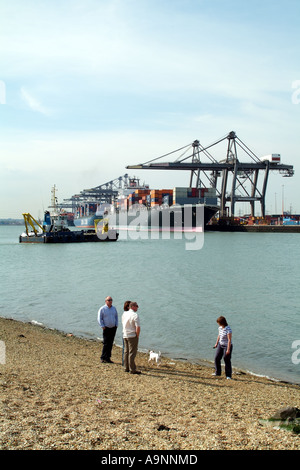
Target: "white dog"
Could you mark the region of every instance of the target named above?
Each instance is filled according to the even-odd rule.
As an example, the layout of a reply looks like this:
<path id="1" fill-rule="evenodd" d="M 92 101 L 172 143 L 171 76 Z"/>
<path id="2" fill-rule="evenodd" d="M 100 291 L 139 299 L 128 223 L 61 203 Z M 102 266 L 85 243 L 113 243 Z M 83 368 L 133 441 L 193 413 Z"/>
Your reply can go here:
<path id="1" fill-rule="evenodd" d="M 160 365 L 161 359 L 161 352 L 155 353 L 154 351 L 150 351 L 149 355 L 149 359 L 148 362 L 149 362 L 153 360 L 155 360 L 158 367 Z"/>

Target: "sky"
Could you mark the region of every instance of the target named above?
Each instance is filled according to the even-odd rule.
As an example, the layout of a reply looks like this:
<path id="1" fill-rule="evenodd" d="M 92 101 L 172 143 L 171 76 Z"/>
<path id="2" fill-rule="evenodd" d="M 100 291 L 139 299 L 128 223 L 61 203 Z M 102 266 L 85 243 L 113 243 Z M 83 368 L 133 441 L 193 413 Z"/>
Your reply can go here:
<path id="1" fill-rule="evenodd" d="M 289 179 L 275 173 L 270 175 L 267 194 L 267 213 L 280 212 L 282 208 L 300 214 L 300 170 L 299 165 L 300 139 L 300 66 L 299 57 L 300 31 L 299 26 L 300 0 L 160 0 L 0 0 L 0 218 L 21 218 L 24 211 L 40 217 L 51 202 L 51 189 L 55 183 L 59 203 L 84 189 L 100 185 L 128 173 L 138 177 L 152 188 L 170 188 L 189 185 L 189 175 L 185 172 L 140 170 L 128 171 L 125 166 L 145 162 L 187 145 L 197 139 L 205 146 L 234 131 L 241 140 L 259 156 L 279 152 L 283 163 L 294 165 L 295 175 Z"/>

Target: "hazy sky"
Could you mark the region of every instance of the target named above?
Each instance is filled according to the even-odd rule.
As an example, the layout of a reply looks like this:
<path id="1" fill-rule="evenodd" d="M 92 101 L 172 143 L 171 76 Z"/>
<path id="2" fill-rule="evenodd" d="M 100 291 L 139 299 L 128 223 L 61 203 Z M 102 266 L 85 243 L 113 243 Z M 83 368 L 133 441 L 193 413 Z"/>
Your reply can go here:
<path id="1" fill-rule="evenodd" d="M 144 162 L 197 140 L 204 146 L 233 131 L 259 156 L 280 152 L 283 163 L 294 164 L 294 178 L 284 178 L 276 174 L 270 175 L 267 204 L 268 212 L 280 211 L 283 194 L 285 208 L 300 212 L 300 173 L 299 169 L 300 137 L 300 64 L 299 60 L 300 30 L 300 0 L 4 0 L 0 0 L 0 217 L 21 217 L 24 211 L 40 216 L 50 203 L 51 187 L 57 185 L 59 201 L 81 191 L 119 177 L 127 172 L 126 165 Z M 154 188 L 188 186 L 189 176 L 186 172 L 140 171 L 133 173 Z"/>

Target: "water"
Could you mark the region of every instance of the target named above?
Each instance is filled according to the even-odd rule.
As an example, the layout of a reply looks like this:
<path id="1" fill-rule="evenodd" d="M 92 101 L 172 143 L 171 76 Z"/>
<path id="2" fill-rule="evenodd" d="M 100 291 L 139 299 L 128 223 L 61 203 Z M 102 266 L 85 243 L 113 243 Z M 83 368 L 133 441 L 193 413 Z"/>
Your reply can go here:
<path id="1" fill-rule="evenodd" d="M 121 317 L 124 300 L 130 299 L 138 301 L 141 320 L 140 350 L 155 349 L 172 358 L 185 358 L 192 361 L 213 360 L 217 328 L 216 320 L 219 315 L 225 315 L 233 331 L 233 366 L 259 374 L 300 384 L 300 345 L 300 327 L 299 323 L 300 245 L 300 234 L 264 233 L 205 233 L 203 249 L 188 251 L 186 237 L 154 240 L 150 237 L 143 239 L 121 239 L 115 243 L 97 243 L 50 245 L 38 244 L 18 244 L 18 237 L 24 227 L 0 226 L 0 316 L 25 321 L 36 321 L 46 326 L 92 339 L 103 336 L 96 320 L 98 308 L 103 304 L 106 296 L 111 295 Z M 121 344 L 121 327 L 117 331 L 116 343 Z"/>

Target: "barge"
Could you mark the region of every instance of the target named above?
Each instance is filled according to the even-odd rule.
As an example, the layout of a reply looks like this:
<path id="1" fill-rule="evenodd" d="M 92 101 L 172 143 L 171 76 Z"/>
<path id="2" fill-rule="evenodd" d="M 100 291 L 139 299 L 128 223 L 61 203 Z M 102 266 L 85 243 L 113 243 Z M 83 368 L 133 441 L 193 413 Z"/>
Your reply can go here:
<path id="1" fill-rule="evenodd" d="M 53 220 L 47 210 L 44 216 L 44 220 L 42 226 L 30 213 L 24 213 L 23 216 L 25 224 L 25 232 L 19 236 L 19 243 L 72 243 L 95 242 L 106 242 L 117 241 L 119 235 L 116 229 L 108 229 L 108 226 L 98 227 L 91 230 L 83 231 L 85 230 L 71 230 L 62 223 L 59 219 Z"/>

